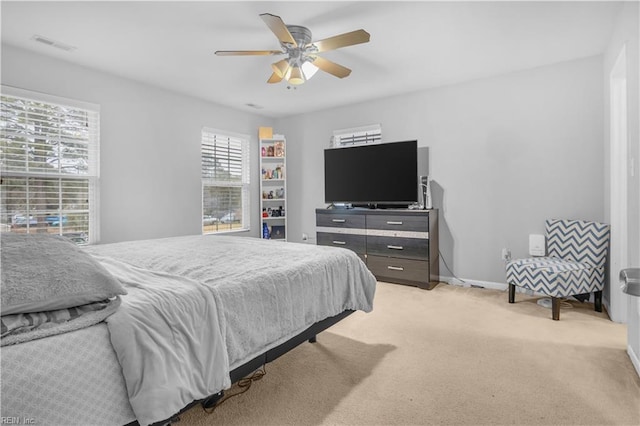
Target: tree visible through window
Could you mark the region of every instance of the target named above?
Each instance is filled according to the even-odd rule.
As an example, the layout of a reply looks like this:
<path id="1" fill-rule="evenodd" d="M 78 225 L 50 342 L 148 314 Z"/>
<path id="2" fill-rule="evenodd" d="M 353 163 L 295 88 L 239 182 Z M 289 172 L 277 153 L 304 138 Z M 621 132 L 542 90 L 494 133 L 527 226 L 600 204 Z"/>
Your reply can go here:
<path id="1" fill-rule="evenodd" d="M 3 87 L 0 122 L 0 149 L 1 197 L 0 226 L 2 232 L 20 232 L 24 233 L 43 232 L 65 236 L 80 244 L 97 241 L 97 224 L 94 219 L 96 207 L 95 196 L 98 174 L 99 130 L 99 114 L 95 105 L 93 110 L 68 104 L 75 101 L 61 100 L 44 95 Z"/>
<path id="2" fill-rule="evenodd" d="M 202 132 L 202 143 L 201 147 L 202 161 L 202 219 L 203 233 L 212 233 L 226 231 L 248 230 L 250 221 L 249 214 L 249 137 L 242 135 L 234 135 L 216 130 L 205 128 Z"/>

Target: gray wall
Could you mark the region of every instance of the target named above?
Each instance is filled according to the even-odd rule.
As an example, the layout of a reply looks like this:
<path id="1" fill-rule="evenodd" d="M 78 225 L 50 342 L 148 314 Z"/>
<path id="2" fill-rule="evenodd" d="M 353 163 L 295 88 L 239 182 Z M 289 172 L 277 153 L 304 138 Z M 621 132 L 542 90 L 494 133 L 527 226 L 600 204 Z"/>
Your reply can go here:
<path id="1" fill-rule="evenodd" d="M 139 83 L 9 47 L 2 46 L 2 84 L 100 104 L 102 113 L 101 226 L 102 242 L 107 242 L 200 233 L 200 130 L 203 125 L 251 135 L 255 146 L 257 126 L 273 126 L 275 131 L 286 135 L 288 143 L 288 208 L 290 241 L 302 241 L 302 233 L 315 235 L 314 208 L 324 206 L 322 153 L 333 130 L 381 122 L 384 141 L 418 139 L 421 146 L 429 146 L 431 176 L 434 180 L 434 205 L 440 209 L 440 239 L 442 256 L 458 277 L 490 282 L 505 282 L 500 248 L 511 248 L 515 257 L 526 255 L 528 233 L 542 233 L 545 217 L 573 217 L 598 220 L 604 219 L 603 120 L 603 77 L 601 56 L 453 86 L 428 90 L 320 112 L 275 120 L 218 106 Z M 258 199 L 258 154 L 252 156 L 253 201 Z M 248 235 L 258 236 L 257 201 L 253 207 L 252 230 Z M 450 275 L 441 264 L 442 275 Z"/>
<path id="2" fill-rule="evenodd" d="M 98 104 L 101 108 L 101 156 L 100 201 L 101 243 L 201 233 L 201 209 L 200 152 L 201 130 L 204 126 L 251 135 L 251 147 L 257 151 L 257 130 L 259 126 L 271 126 L 272 119 L 227 108 L 130 80 L 103 73 L 26 51 L 2 45 L 2 84 Z M 258 198 L 259 158 L 255 153 L 252 157 L 252 206 L 251 232 L 239 234 L 259 236 Z"/>
<path id="3" fill-rule="evenodd" d="M 500 256 L 502 247 L 510 248 L 515 258 L 528 254 L 528 233 L 544 233 L 544 218 L 553 217 L 604 220 L 603 119 L 603 86 L 602 57 L 598 56 L 467 83 L 412 93 L 355 105 L 276 120 L 276 128 L 287 136 L 289 179 L 289 235 L 291 240 L 300 242 L 302 233 L 315 235 L 314 208 L 324 207 L 322 156 L 333 130 L 375 123 L 382 124 L 383 141 L 418 139 L 419 146 L 429 146 L 430 172 L 435 184 L 434 207 L 440 209 L 440 251 L 457 277 L 492 283 L 505 283 L 504 266 Z M 451 276 L 441 262 L 441 274 Z"/>

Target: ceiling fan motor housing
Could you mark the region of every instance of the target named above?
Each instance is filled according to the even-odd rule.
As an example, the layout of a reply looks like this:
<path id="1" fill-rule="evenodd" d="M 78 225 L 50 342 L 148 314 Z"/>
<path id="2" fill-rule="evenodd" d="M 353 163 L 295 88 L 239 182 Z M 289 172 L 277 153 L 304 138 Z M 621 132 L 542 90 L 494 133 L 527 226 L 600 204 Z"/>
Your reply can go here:
<path id="1" fill-rule="evenodd" d="M 302 26 L 294 25 L 285 25 L 289 31 L 291 35 L 298 45 L 299 48 L 304 48 L 306 44 L 310 43 L 312 38 L 312 32 L 307 28 Z"/>

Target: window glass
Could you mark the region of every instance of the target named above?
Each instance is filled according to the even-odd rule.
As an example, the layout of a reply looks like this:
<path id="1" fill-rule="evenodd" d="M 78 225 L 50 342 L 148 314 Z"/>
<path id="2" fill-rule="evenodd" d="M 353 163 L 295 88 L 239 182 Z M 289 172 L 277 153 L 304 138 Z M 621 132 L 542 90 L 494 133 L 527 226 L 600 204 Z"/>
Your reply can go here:
<path id="1" fill-rule="evenodd" d="M 204 128 L 202 134 L 202 227 L 203 233 L 210 233 L 245 230 L 249 230 L 250 216 L 249 200 L 250 196 L 249 179 L 249 137 L 242 135 L 236 135 L 225 132 Z"/>
<path id="2" fill-rule="evenodd" d="M 80 244 L 97 241 L 96 192 L 98 173 L 99 135 L 99 114 L 97 107 L 90 109 L 74 105 L 72 101 L 5 87 L 1 99 L 0 138 L 1 206 L 0 215 L 0 231 L 25 233 L 44 232 L 65 236 Z"/>

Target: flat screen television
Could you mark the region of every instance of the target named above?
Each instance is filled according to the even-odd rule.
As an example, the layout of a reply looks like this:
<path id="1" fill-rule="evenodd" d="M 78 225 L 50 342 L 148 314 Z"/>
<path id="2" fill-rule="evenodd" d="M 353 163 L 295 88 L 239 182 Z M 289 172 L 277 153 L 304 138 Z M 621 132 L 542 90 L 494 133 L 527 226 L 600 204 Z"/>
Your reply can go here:
<path id="1" fill-rule="evenodd" d="M 324 155 L 325 202 L 333 204 L 340 203 L 347 203 L 356 206 L 383 207 L 392 206 L 406 206 L 418 201 L 418 171 L 418 151 L 417 140 L 349 147 L 325 149 Z"/>

